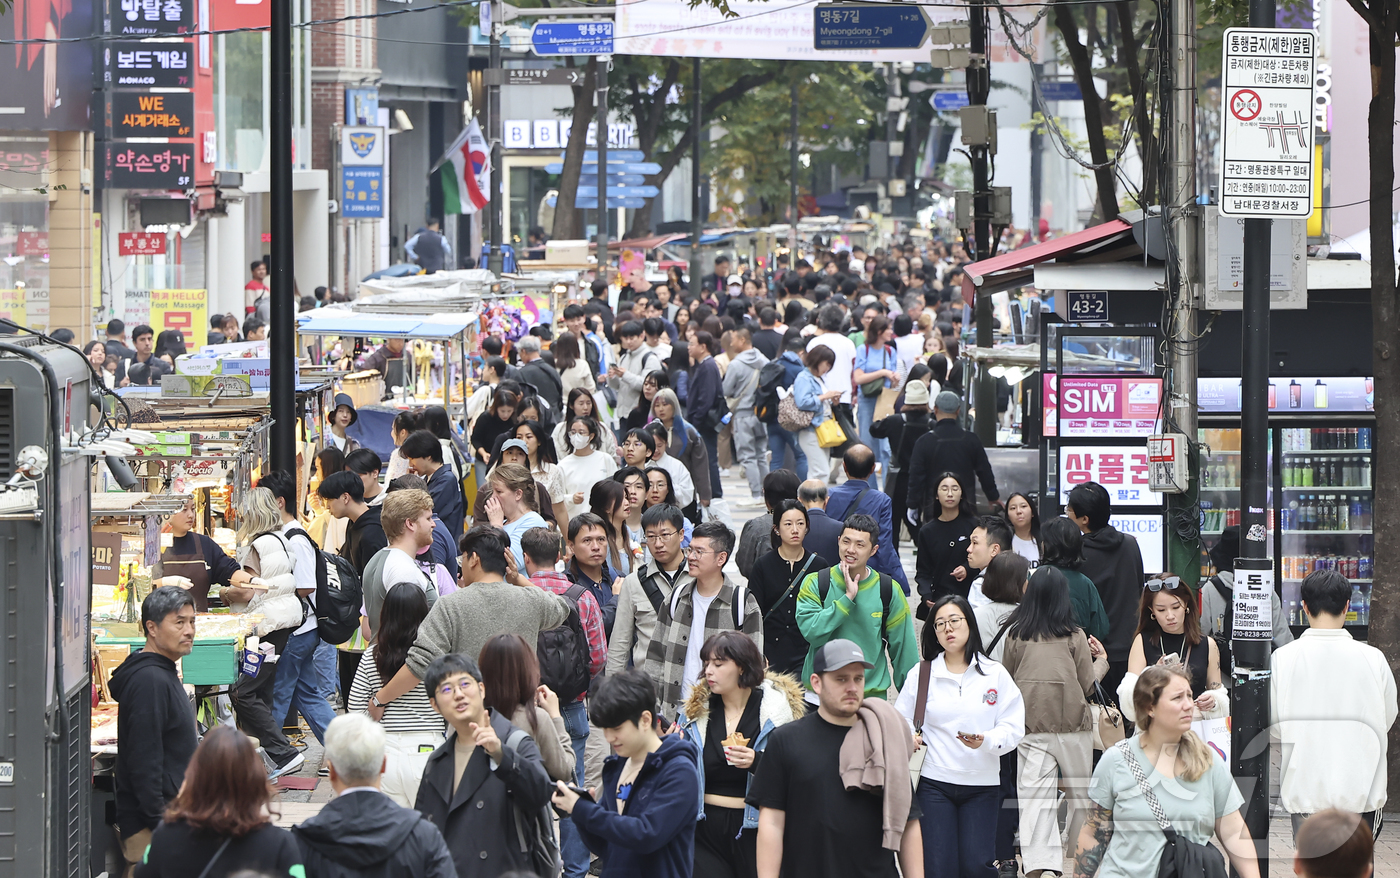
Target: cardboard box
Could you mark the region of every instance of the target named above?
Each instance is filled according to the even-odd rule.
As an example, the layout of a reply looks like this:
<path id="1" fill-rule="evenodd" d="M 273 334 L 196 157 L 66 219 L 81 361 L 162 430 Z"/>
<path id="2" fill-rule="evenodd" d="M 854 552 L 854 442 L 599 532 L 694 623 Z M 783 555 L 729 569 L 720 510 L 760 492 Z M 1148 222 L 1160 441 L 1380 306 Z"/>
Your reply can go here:
<path id="1" fill-rule="evenodd" d="M 249 377 L 251 386 L 255 389 L 270 389 L 270 359 L 265 357 L 227 357 L 218 361 L 221 365 L 220 375 L 245 375 Z"/>
<path id="2" fill-rule="evenodd" d="M 169 397 L 198 397 L 207 398 L 219 395 L 230 398 L 245 397 L 253 395 L 249 375 L 214 375 L 206 376 L 172 375 L 162 375 L 161 395 Z"/>
<path id="3" fill-rule="evenodd" d="M 176 358 L 176 375 L 193 375 L 197 376 L 218 374 L 221 360 L 211 357 L 197 357 L 187 354 Z"/>

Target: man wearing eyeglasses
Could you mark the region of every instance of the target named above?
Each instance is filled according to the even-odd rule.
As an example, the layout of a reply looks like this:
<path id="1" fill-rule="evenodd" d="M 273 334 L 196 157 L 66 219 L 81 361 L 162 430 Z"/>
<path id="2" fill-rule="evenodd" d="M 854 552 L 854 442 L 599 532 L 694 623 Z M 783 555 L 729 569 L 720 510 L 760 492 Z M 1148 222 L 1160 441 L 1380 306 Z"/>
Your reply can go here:
<path id="1" fill-rule="evenodd" d="M 669 599 L 659 607 L 652 641 L 649 645 L 645 671 L 657 682 L 662 709 L 674 720 L 692 687 L 703 676 L 703 665 L 700 655 L 702 645 L 713 634 L 727 630 L 738 630 L 748 635 L 762 649 L 762 615 L 755 597 L 749 589 L 730 580 L 722 571 L 735 546 L 735 535 L 719 521 L 708 521 L 694 528 L 690 547 L 684 552 L 692 582 L 676 585 Z"/>
<path id="2" fill-rule="evenodd" d="M 618 598 L 613 630 L 608 643 L 606 670 L 608 675 L 615 675 L 630 666 L 644 667 L 659 609 L 669 599 L 676 588 L 692 582 L 682 549 L 685 521 L 680 508 L 667 504 L 659 504 L 643 512 L 641 523 L 652 561 L 640 566 L 624 579 Z"/>

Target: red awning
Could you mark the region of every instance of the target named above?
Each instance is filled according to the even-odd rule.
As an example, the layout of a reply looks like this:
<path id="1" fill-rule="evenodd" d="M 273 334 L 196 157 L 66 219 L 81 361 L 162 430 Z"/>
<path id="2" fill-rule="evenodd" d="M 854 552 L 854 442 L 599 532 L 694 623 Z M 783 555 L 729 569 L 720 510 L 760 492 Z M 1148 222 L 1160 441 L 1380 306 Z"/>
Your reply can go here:
<path id="1" fill-rule="evenodd" d="M 992 292 L 1029 284 L 1033 279 L 1035 265 L 1075 257 L 1084 258 L 1096 251 L 1112 249 L 1112 245 L 1132 240 L 1133 225 L 1120 218 L 1038 244 L 1008 252 L 985 260 L 965 265 L 964 298 L 969 302 L 973 301 L 974 291 Z"/>

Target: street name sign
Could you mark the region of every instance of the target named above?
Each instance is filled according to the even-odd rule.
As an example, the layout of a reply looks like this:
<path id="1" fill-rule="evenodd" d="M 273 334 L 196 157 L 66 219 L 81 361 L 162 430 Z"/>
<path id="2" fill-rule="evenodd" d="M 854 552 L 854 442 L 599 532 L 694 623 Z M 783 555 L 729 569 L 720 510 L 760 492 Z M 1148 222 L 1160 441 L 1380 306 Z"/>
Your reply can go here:
<path id="1" fill-rule="evenodd" d="M 882 49 L 916 49 L 923 45 L 929 33 L 932 21 L 919 5 L 899 3 L 822 3 L 814 8 L 814 48 L 819 50 Z"/>
<path id="2" fill-rule="evenodd" d="M 489 68 L 484 71 L 484 85 L 567 85 L 571 86 L 582 85 L 585 79 L 585 71 L 581 68 L 551 68 L 537 69 L 512 68 L 498 69 Z"/>
<path id="3" fill-rule="evenodd" d="M 1061 101 L 1082 100 L 1082 93 L 1077 82 L 1064 80 L 1049 80 L 1038 83 L 1044 100 L 1051 101 Z"/>
<path id="4" fill-rule="evenodd" d="M 659 189 L 654 186 L 613 186 L 609 185 L 607 195 L 610 202 L 617 198 L 655 198 L 659 193 Z M 598 188 L 596 183 L 592 185 L 579 185 L 577 189 L 577 197 L 581 199 L 591 198 L 596 199 L 598 195 Z"/>
<path id="5" fill-rule="evenodd" d="M 956 111 L 963 107 L 969 106 L 969 97 L 965 91 L 936 91 L 931 97 L 931 105 L 937 111 Z"/>
<path id="6" fill-rule="evenodd" d="M 614 53 L 614 24 L 612 20 L 565 22 L 559 21 L 539 22 L 534 25 L 531 32 L 531 44 L 536 55 L 607 55 Z"/>
<path id="7" fill-rule="evenodd" d="M 607 201 L 608 207 L 612 209 L 625 208 L 637 209 L 646 206 L 646 199 L 637 197 L 615 197 L 610 193 Z M 580 196 L 576 198 L 575 207 L 579 209 L 597 209 L 598 202 L 596 197 L 588 198 Z"/>
<path id="8" fill-rule="evenodd" d="M 1222 68 L 1224 87 L 1222 99 L 1220 209 L 1221 216 L 1257 218 L 1306 218 L 1313 211 L 1313 91 L 1315 79 L 1315 32 L 1299 29 L 1231 28 L 1225 30 Z"/>

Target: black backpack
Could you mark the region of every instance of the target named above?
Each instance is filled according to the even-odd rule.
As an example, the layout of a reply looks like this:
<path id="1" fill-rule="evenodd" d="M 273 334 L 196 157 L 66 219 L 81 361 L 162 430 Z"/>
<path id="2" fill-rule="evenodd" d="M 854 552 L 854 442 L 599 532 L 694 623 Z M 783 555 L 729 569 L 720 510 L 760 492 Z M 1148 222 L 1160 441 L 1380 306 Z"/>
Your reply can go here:
<path id="1" fill-rule="evenodd" d="M 881 642 L 885 654 L 889 655 L 889 644 L 887 626 L 893 594 L 893 582 L 892 577 L 884 573 L 879 573 L 879 582 L 880 594 L 883 610 L 880 629 Z M 819 571 L 817 581 L 820 600 L 824 604 L 832 582 L 831 567 Z"/>
<path id="2" fill-rule="evenodd" d="M 759 372 L 757 388 L 754 399 L 754 412 L 763 423 L 776 424 L 778 406 L 780 401 L 778 390 L 785 385 L 786 369 L 781 360 L 773 360 L 762 366 Z"/>
<path id="3" fill-rule="evenodd" d="M 316 600 L 315 609 L 319 639 L 333 645 L 340 645 L 350 640 L 359 627 L 363 595 L 361 578 L 349 559 L 322 550 L 303 529 L 295 528 L 286 533 L 288 537 L 303 536 L 311 543 L 316 555 Z"/>
<path id="4" fill-rule="evenodd" d="M 541 682 L 557 694 L 561 704 L 567 704 L 588 691 L 591 680 L 589 667 L 590 659 L 589 644 L 581 622 L 577 601 L 588 591 L 583 585 L 573 584 L 563 595 L 569 606 L 569 613 L 564 623 L 555 628 L 541 631 L 537 639 L 537 655 L 540 668 Z"/>

